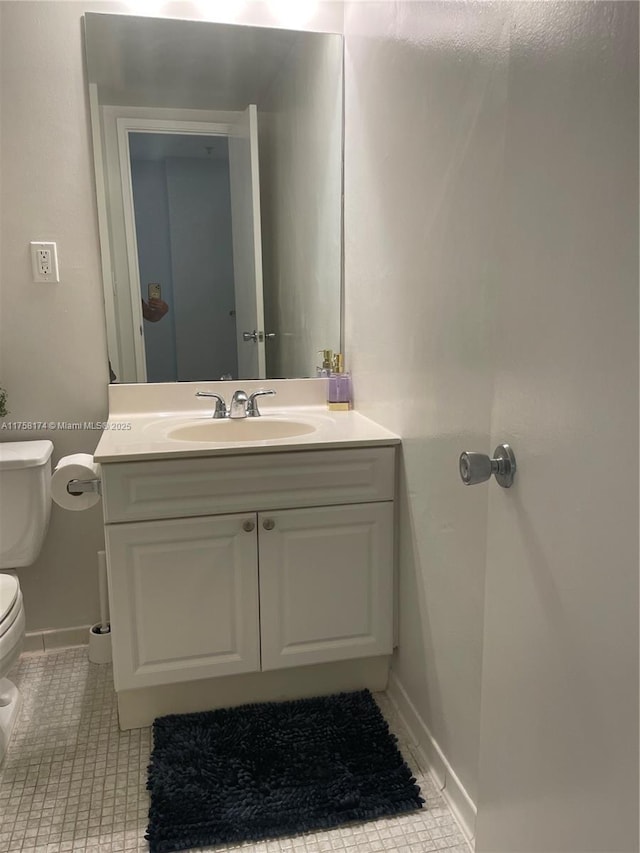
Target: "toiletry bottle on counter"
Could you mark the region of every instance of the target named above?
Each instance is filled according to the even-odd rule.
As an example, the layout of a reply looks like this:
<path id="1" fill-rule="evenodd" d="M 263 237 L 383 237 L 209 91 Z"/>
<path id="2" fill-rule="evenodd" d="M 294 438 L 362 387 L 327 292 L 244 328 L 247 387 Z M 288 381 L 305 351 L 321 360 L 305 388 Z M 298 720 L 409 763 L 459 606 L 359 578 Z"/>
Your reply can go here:
<path id="1" fill-rule="evenodd" d="M 329 377 L 331 373 L 333 365 L 333 351 L 328 349 L 318 351 L 322 356 L 322 366 L 318 366 L 316 369 L 316 375 L 319 377 Z"/>
<path id="2" fill-rule="evenodd" d="M 328 408 L 334 411 L 349 410 L 351 407 L 351 377 L 349 373 L 344 371 L 344 361 L 341 353 L 337 353 L 333 359 L 332 369 L 329 375 L 328 386 Z"/>

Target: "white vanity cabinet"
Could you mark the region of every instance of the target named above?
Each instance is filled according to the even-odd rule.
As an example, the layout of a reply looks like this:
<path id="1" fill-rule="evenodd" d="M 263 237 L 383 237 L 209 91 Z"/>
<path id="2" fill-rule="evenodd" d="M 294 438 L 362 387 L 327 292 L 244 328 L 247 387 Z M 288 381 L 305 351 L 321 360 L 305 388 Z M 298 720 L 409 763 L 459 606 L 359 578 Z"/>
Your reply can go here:
<path id="1" fill-rule="evenodd" d="M 393 634 L 393 543 L 394 447 L 365 448 L 124 462 L 103 465 L 102 471 L 115 686 L 121 690 L 390 654 Z"/>

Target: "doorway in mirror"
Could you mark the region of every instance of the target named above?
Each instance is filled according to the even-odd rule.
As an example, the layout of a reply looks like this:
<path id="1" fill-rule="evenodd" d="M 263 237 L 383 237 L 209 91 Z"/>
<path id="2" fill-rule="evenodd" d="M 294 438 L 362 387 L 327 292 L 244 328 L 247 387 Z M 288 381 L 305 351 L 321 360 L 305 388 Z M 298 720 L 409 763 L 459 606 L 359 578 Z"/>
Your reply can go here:
<path id="1" fill-rule="evenodd" d="M 235 350 L 235 314 L 228 145 L 225 137 L 199 137 L 174 134 L 130 133 L 129 140 L 140 296 L 143 307 L 143 336 L 147 382 L 198 380 L 208 376 L 237 375 L 237 358 Z M 167 309 L 155 315 L 148 310 L 157 301 Z M 154 300 L 154 284 L 160 289 Z"/>
<path id="2" fill-rule="evenodd" d="M 163 122 L 119 119 L 120 162 L 129 161 L 130 181 L 124 180 L 127 255 L 133 261 L 129 273 L 132 306 L 141 304 L 142 318 L 135 368 L 137 381 L 196 381 L 214 378 L 263 378 L 265 374 L 265 347 L 260 240 L 260 212 L 256 113 L 251 105 L 235 125 L 211 125 L 211 136 L 185 122 Z M 159 286 L 162 298 L 154 298 Z"/>

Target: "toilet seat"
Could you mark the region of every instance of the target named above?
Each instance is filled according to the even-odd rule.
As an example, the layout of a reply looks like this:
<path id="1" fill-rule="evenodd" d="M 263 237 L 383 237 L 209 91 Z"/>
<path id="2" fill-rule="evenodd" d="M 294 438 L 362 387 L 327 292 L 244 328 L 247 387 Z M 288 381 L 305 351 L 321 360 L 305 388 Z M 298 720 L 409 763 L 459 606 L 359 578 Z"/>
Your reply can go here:
<path id="1" fill-rule="evenodd" d="M 9 630 L 16 620 L 22 610 L 22 596 L 19 584 L 17 578 L 10 575 L 0 574 L 0 638 Z"/>

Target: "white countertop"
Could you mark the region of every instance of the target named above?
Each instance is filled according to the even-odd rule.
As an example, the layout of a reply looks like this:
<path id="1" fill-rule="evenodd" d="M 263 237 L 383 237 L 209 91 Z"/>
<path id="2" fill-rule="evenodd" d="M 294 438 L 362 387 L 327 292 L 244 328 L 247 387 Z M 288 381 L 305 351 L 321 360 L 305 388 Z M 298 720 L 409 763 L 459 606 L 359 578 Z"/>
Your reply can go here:
<path id="1" fill-rule="evenodd" d="M 394 445 L 400 442 L 399 437 L 356 411 L 329 411 L 324 401 L 325 380 L 241 380 L 233 382 L 177 383 L 149 385 L 112 385 L 109 389 L 110 418 L 94 454 L 95 461 L 100 463 L 295 451 L 320 449 Z M 190 441 L 171 438 L 169 433 L 177 427 L 194 424 L 208 424 L 211 420 L 215 400 L 195 397 L 195 390 L 219 392 L 228 403 L 234 391 L 239 388 L 249 393 L 259 389 L 274 388 L 277 396 L 260 398 L 260 409 L 265 420 L 282 420 L 300 422 L 314 427 L 312 432 L 286 438 L 244 441 Z"/>

